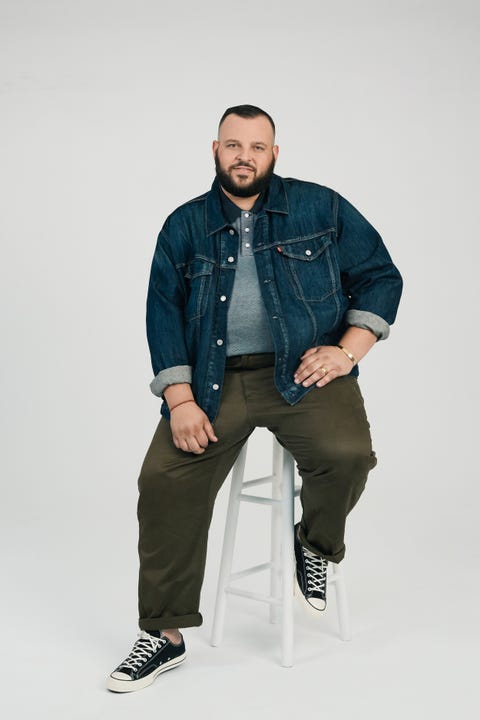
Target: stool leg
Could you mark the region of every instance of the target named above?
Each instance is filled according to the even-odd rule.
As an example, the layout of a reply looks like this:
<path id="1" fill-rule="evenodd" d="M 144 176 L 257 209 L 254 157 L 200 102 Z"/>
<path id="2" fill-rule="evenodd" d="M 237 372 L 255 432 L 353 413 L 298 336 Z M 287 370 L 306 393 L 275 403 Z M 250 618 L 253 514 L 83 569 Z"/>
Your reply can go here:
<path id="1" fill-rule="evenodd" d="M 293 609 L 294 571 L 294 531 L 293 527 L 294 521 L 294 463 L 292 455 L 283 449 L 282 496 L 282 609 L 282 666 L 290 668 L 293 664 Z"/>
<path id="2" fill-rule="evenodd" d="M 351 639 L 351 630 L 346 588 L 343 569 L 339 564 L 331 563 L 333 567 L 333 571 L 335 578 L 335 584 L 337 608 L 339 627 L 339 633 L 342 640 L 347 641 Z"/>
<path id="3" fill-rule="evenodd" d="M 282 555 L 281 551 L 282 537 L 282 511 L 280 503 L 272 503 L 271 510 L 271 549 L 270 592 L 271 596 L 280 600 L 282 591 L 280 579 L 281 575 L 281 559 Z M 276 500 L 280 500 L 282 495 L 282 471 L 283 449 L 273 436 L 272 498 Z M 277 623 L 280 618 L 280 605 L 270 604 L 270 623 Z"/>
<path id="4" fill-rule="evenodd" d="M 226 594 L 225 589 L 229 582 L 231 571 L 233 555 L 240 503 L 239 496 L 241 494 L 246 458 L 248 440 L 244 445 L 233 467 L 231 485 L 226 520 L 218 583 L 215 609 L 214 614 L 211 645 L 218 646 L 222 639 L 226 605 Z"/>

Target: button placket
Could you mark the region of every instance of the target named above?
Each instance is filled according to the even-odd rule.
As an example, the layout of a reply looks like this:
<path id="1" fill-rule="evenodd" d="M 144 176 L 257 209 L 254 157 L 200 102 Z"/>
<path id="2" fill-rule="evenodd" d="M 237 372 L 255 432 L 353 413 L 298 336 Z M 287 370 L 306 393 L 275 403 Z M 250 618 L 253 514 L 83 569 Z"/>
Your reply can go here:
<path id="1" fill-rule="evenodd" d="M 245 212 L 240 216 L 241 252 L 242 255 L 253 255 L 252 250 L 250 249 L 252 245 L 250 235 L 253 235 L 253 215 L 249 212 Z"/>

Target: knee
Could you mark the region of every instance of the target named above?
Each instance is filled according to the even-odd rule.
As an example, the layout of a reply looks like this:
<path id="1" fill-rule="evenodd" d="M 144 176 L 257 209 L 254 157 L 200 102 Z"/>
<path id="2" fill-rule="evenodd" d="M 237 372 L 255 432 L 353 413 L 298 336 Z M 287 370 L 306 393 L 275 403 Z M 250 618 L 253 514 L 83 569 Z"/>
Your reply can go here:
<path id="1" fill-rule="evenodd" d="M 343 488 L 345 494 L 347 514 L 357 503 L 365 488 L 369 472 L 376 465 L 377 461 L 375 453 L 370 448 L 350 447 L 341 453 L 337 460 L 338 464 L 336 469 L 337 481 Z"/>
<path id="2" fill-rule="evenodd" d="M 367 476 L 370 471 L 374 468 L 377 463 L 377 459 L 375 454 L 371 448 L 351 447 L 342 453 L 340 460 L 345 469 L 354 475 Z"/>
<path id="3" fill-rule="evenodd" d="M 342 471 L 352 477 L 366 477 L 369 471 L 374 468 L 377 463 L 377 459 L 375 454 L 370 445 L 364 445 L 348 443 L 341 446 L 337 446 L 331 456 L 332 463 Z"/>
<path id="4" fill-rule="evenodd" d="M 371 447 L 371 443 L 351 442 L 342 442 L 338 441 L 327 444 L 323 443 L 321 447 L 316 446 L 309 456 L 297 459 L 299 471 L 304 481 L 316 479 L 328 483 L 332 478 L 336 478 L 336 482 L 341 482 L 343 478 L 348 484 L 365 481 L 369 472 L 377 463 L 377 458 Z"/>

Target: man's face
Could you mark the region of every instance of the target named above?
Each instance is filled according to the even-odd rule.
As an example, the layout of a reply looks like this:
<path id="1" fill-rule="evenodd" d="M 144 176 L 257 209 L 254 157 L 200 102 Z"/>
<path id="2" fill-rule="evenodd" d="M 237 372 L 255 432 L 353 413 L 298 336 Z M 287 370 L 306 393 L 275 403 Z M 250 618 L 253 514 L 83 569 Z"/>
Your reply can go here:
<path id="1" fill-rule="evenodd" d="M 278 154 L 278 146 L 274 144 L 274 138 L 273 129 L 268 119 L 261 115 L 255 118 L 243 118 L 234 114 L 229 114 L 220 127 L 218 140 L 213 141 L 213 151 L 217 176 L 222 187 L 230 194 L 239 197 L 252 197 L 257 195 L 268 187 Z"/>

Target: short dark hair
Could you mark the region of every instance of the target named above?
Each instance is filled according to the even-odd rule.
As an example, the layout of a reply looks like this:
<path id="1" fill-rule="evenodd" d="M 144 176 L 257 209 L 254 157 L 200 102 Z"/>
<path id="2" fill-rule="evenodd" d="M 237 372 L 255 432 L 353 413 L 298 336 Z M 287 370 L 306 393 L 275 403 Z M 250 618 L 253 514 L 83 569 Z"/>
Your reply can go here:
<path id="1" fill-rule="evenodd" d="M 244 118 L 254 118 L 263 115 L 268 119 L 272 127 L 275 136 L 275 125 L 273 119 L 267 112 L 256 106 L 246 104 L 240 105 L 231 107 L 226 110 L 220 120 L 219 124 L 219 128 L 227 116 L 231 114 L 235 114 Z"/>

